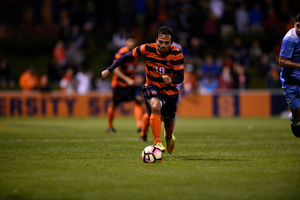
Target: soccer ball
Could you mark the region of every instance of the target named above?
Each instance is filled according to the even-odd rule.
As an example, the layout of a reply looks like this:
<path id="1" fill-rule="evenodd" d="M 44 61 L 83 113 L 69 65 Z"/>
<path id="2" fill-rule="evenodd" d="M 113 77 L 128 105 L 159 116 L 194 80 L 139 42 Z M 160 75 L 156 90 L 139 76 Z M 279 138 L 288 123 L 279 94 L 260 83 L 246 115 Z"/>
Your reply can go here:
<path id="1" fill-rule="evenodd" d="M 161 162 L 162 160 L 162 155 L 163 155 L 161 150 L 157 147 L 154 145 L 150 145 L 152 146 L 148 146 L 143 150 L 142 154 L 142 158 L 145 163 L 152 163 Z"/>

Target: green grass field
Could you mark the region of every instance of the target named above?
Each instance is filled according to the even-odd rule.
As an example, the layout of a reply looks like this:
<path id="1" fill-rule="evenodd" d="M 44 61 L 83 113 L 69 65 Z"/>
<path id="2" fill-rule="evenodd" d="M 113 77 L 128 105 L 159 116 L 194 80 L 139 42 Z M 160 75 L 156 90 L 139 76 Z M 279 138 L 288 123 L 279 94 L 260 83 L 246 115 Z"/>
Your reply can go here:
<path id="1" fill-rule="evenodd" d="M 133 118 L 117 117 L 115 121 L 115 127 L 118 132 L 114 134 L 106 134 L 106 118 L 0 118 L 0 199 L 132 199 L 184 199 L 188 200 L 197 199 L 249 199 L 253 200 L 264 199 L 300 200 L 300 141 L 291 133 L 288 119 L 270 118 L 179 118 L 174 132 L 177 138 L 174 155 L 164 154 L 162 163 L 147 164 L 142 162 L 141 155 L 143 148 L 154 143 L 150 130 L 147 143 L 140 142 Z"/>

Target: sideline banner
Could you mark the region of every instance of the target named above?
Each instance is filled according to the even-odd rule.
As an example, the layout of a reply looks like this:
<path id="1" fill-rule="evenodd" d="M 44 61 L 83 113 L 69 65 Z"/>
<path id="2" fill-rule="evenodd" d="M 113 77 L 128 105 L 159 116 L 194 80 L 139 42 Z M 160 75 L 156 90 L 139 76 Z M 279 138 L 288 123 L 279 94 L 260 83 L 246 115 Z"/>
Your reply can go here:
<path id="1" fill-rule="evenodd" d="M 64 94 L 60 92 L 45 93 L 33 92 L 0 92 L 0 116 L 11 117 L 69 117 L 106 116 L 107 109 L 111 102 L 111 94 L 102 94 L 94 92 L 85 95 L 73 94 Z M 282 112 L 288 109 L 283 95 L 266 91 L 231 91 L 207 95 L 193 95 L 189 97 L 181 97 L 181 101 L 178 105 L 178 116 L 183 117 L 268 117 L 274 115 L 278 115 Z M 134 102 L 128 102 L 120 105 L 116 113 L 117 115 L 133 116 L 133 112 Z"/>

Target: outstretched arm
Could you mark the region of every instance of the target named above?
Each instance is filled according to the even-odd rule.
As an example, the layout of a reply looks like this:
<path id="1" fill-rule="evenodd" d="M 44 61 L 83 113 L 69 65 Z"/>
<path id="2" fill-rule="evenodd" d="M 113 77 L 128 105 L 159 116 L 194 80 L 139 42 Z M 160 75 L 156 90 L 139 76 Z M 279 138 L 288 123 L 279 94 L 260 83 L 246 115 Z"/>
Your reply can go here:
<path id="1" fill-rule="evenodd" d="M 124 64 L 129 61 L 134 59 L 133 54 L 132 56 L 132 52 L 129 52 L 118 59 L 110 66 L 106 69 L 107 70 L 102 71 L 101 76 L 102 80 L 103 80 L 108 77 L 111 72 L 116 68 Z"/>

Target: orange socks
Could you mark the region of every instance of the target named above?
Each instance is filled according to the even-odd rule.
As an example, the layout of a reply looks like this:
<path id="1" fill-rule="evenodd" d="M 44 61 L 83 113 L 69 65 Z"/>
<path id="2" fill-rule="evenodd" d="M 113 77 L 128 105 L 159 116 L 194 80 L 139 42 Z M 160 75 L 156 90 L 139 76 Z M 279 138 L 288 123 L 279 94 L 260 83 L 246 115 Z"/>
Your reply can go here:
<path id="1" fill-rule="evenodd" d="M 142 123 L 143 111 L 142 105 L 135 105 L 134 108 L 134 114 L 136 119 L 136 123 L 137 129 L 141 128 L 142 127 Z"/>
<path id="2" fill-rule="evenodd" d="M 149 123 L 150 118 L 148 113 L 147 112 L 143 115 L 142 122 L 143 120 L 142 128 L 140 136 L 144 136 L 147 135 L 147 131 L 150 125 L 150 121 Z"/>
<path id="3" fill-rule="evenodd" d="M 112 128 L 113 126 L 112 125 L 114 117 L 115 112 L 114 111 L 110 106 L 108 109 L 107 118 L 108 116 L 108 128 Z"/>
<path id="4" fill-rule="evenodd" d="M 154 140 L 154 144 L 161 143 L 161 138 L 160 140 L 161 132 L 161 115 L 155 114 L 152 113 L 150 117 L 150 124 L 152 131 Z"/>
<path id="5" fill-rule="evenodd" d="M 165 131 L 165 135 L 166 139 L 170 139 L 172 137 L 174 126 L 175 126 L 175 122 L 173 120 L 173 124 L 172 127 L 168 128 L 167 129 L 164 125 Z"/>

